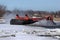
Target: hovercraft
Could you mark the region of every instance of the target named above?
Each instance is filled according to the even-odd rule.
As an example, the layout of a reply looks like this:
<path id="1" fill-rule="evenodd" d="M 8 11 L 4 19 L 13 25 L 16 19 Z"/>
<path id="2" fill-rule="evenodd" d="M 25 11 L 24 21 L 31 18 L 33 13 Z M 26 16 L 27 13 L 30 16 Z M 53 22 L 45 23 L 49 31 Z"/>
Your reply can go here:
<path id="1" fill-rule="evenodd" d="M 31 24 L 37 22 L 37 21 L 43 19 L 41 18 L 28 18 L 28 19 L 27 21 L 25 17 L 16 17 L 19 19 L 12 19 L 10 20 L 10 24 L 15 25 L 22 25 Z"/>
<path id="2" fill-rule="evenodd" d="M 54 22 L 52 18 L 53 17 L 48 16 L 47 18 L 43 17 L 45 18 L 32 18 L 28 20 L 24 20 L 24 17 L 23 20 L 11 19 L 10 24 L 15 25 L 27 25 L 28 23 L 28 26 L 34 26 L 35 28 L 35 26 L 48 28 L 60 28 L 60 23 Z"/>
<path id="3" fill-rule="evenodd" d="M 22 25 L 31 24 L 36 22 L 38 21 L 34 21 L 31 19 L 27 20 L 23 20 L 11 19 L 10 24 L 15 25 Z"/>

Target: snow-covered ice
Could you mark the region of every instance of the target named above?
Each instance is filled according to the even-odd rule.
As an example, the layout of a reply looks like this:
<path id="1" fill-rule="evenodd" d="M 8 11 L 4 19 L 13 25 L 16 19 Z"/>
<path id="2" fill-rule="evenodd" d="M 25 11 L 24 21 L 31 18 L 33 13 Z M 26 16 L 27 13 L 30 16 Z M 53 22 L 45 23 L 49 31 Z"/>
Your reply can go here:
<path id="1" fill-rule="evenodd" d="M 51 37 L 44 37 L 32 35 L 21 33 L 19 33 L 20 31 L 25 30 L 32 30 L 30 31 L 35 30 L 47 30 L 45 28 L 37 27 L 33 27 L 21 25 L 16 25 L 4 24 L 0 24 L 0 33 L 2 29 L 2 32 L 10 32 L 8 33 L 12 32 L 10 33 L 16 32 L 14 33 L 18 32 L 16 35 L 16 37 L 8 37 L 2 38 L 4 37 L 0 38 L 0 40 L 45 40 L 43 39 L 48 40 L 58 40 Z"/>
<path id="2" fill-rule="evenodd" d="M 41 37 L 35 36 L 24 34 L 17 34 L 16 37 L 10 37 L 4 38 L 0 38 L 0 40 L 56 40 L 58 39 L 54 39 L 50 37 Z"/>

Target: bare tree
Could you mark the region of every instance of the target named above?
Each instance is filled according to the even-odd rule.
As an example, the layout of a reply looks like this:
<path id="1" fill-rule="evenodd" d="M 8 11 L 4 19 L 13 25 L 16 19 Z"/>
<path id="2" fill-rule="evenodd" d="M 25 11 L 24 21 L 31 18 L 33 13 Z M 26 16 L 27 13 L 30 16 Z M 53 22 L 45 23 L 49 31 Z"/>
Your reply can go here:
<path id="1" fill-rule="evenodd" d="M 5 14 L 6 10 L 6 6 L 2 5 L 0 5 L 0 17 L 1 17 Z"/>

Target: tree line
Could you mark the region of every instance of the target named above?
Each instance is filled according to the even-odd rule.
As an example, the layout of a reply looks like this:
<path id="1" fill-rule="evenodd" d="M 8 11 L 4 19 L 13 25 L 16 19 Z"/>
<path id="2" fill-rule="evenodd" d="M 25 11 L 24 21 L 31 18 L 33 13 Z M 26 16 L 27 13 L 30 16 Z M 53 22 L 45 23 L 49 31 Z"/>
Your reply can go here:
<path id="1" fill-rule="evenodd" d="M 30 10 L 26 10 L 14 9 L 11 11 L 12 10 L 7 10 L 7 7 L 3 5 L 0 5 L 0 17 L 1 17 L 7 12 L 12 13 L 19 14 L 23 13 L 21 14 L 27 14 L 31 16 L 34 16 L 32 15 L 37 14 L 37 16 L 48 15 L 54 15 L 54 17 L 58 17 L 56 16 L 60 17 L 60 10 L 58 11 L 53 12 L 55 11 L 48 12 L 50 11 L 41 11 L 37 10 L 39 11 Z"/>

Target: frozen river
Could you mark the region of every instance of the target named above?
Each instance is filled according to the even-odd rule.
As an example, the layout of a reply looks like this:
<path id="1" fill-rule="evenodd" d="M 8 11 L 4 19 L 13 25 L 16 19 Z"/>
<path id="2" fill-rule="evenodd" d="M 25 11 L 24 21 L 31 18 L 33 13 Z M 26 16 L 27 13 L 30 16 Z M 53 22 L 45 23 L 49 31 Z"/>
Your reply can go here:
<path id="1" fill-rule="evenodd" d="M 4 24 L 0 24 L 0 32 L 3 31 L 8 31 L 13 32 L 17 31 L 18 32 L 22 31 L 23 29 L 26 30 L 32 30 L 30 31 L 35 30 L 46 30 L 46 28 L 38 27 L 34 27 L 21 25 L 16 25 Z M 44 37 L 32 35 L 26 34 L 20 33 L 22 34 L 19 33 L 15 35 L 17 36 L 15 37 L 1 37 L 0 40 L 57 40 L 59 39 L 55 39 L 51 37 Z"/>
<path id="2" fill-rule="evenodd" d="M 10 21 L 13 17 L 14 19 L 16 14 L 12 14 L 14 13 L 10 14 L 6 13 L 3 18 L 5 19 L 6 23 L 7 24 L 0 24 L 0 32 L 1 33 L 2 30 L 2 32 L 6 32 L 6 31 L 11 33 L 14 32 L 19 32 L 23 30 L 32 30 L 30 31 L 35 30 L 46 30 L 48 28 L 39 27 L 35 27 L 23 25 L 10 25 Z M 32 35 L 20 33 L 16 34 L 16 37 L 1 37 L 0 40 L 58 40 L 60 39 L 56 39 L 51 37 L 44 37 Z M 44 25 L 45 23 L 46 25 L 47 21 L 43 22 L 45 20 L 41 21 L 41 23 L 42 21 Z M 8 16 L 7 17 L 7 15 L 8 15 Z M 38 23 L 37 22 L 37 24 L 38 24 Z M 51 24 L 51 23 L 50 22 L 50 24 Z M 1 34 L 0 34 L 0 35 L 1 35 Z"/>

